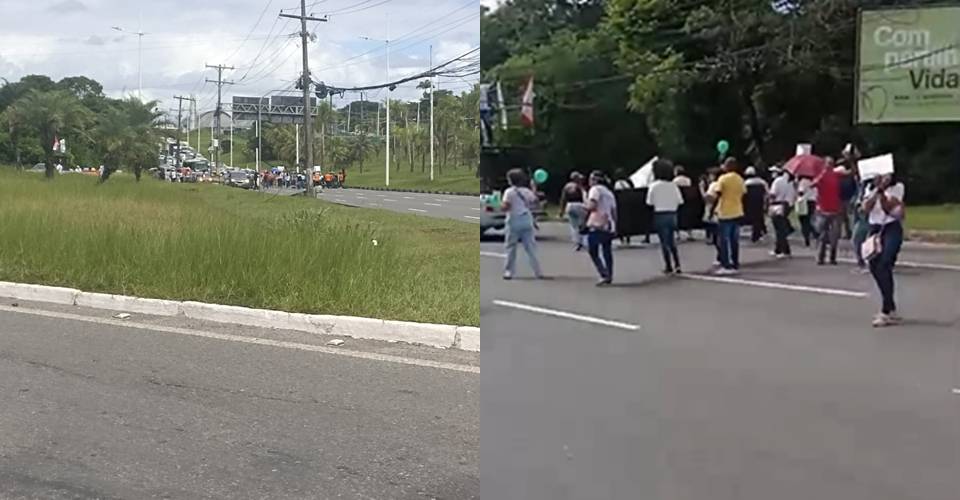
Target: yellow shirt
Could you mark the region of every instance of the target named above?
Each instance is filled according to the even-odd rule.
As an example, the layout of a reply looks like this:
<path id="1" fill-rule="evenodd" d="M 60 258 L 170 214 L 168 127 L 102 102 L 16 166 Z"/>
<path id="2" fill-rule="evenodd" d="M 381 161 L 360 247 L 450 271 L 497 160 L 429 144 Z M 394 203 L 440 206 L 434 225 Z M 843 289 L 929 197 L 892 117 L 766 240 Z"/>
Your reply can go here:
<path id="1" fill-rule="evenodd" d="M 716 213 L 718 219 L 723 220 L 736 219 L 744 216 L 743 201 L 743 197 L 746 191 L 743 179 L 739 174 L 732 172 L 721 175 L 717 182 L 717 186 L 714 194 L 718 197 Z"/>

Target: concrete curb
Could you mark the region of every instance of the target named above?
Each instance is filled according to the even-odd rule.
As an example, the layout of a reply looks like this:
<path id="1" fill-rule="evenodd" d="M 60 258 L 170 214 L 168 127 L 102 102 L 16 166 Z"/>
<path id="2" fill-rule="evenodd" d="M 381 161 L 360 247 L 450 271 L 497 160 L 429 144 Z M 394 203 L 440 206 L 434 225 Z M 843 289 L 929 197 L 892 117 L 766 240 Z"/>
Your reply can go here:
<path id="1" fill-rule="evenodd" d="M 439 348 L 452 348 L 479 352 L 479 328 L 397 321 L 358 317 L 307 314 L 187 301 L 183 302 L 99 293 L 84 292 L 74 289 L 40 285 L 0 282 L 0 297 L 77 306 L 161 316 L 183 316 L 194 319 L 266 328 L 295 330 L 320 335 L 332 335 L 352 338 L 416 344 Z"/>

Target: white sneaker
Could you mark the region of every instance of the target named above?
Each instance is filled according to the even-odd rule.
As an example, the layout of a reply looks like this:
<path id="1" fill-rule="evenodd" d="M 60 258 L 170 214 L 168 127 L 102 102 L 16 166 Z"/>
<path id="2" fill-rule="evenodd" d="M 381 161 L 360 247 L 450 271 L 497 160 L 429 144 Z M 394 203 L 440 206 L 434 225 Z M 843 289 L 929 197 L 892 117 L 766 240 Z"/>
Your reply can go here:
<path id="1" fill-rule="evenodd" d="M 719 276 L 729 276 L 738 274 L 738 272 L 737 271 L 732 269 L 721 268 L 716 270 L 714 274 L 715 274 Z"/>
<path id="2" fill-rule="evenodd" d="M 769 254 L 771 256 L 778 257 L 782 254 L 779 254 L 775 251 L 770 251 Z"/>
<path id="3" fill-rule="evenodd" d="M 508 272 L 504 272 L 503 277 L 504 280 L 511 280 L 513 277 L 512 273 Z"/>

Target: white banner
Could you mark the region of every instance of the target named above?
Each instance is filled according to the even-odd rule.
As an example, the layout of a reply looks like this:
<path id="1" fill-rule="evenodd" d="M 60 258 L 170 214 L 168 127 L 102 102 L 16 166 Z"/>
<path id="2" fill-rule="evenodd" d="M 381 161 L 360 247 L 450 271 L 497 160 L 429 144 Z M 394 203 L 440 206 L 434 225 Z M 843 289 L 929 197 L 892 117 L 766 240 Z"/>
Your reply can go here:
<path id="1" fill-rule="evenodd" d="M 894 173 L 894 159 L 892 153 L 867 159 L 858 161 L 858 170 L 862 180 L 868 180 L 878 176 Z"/>
<path id="2" fill-rule="evenodd" d="M 802 143 L 796 145 L 796 149 L 795 156 L 806 155 L 812 154 L 812 144 Z"/>

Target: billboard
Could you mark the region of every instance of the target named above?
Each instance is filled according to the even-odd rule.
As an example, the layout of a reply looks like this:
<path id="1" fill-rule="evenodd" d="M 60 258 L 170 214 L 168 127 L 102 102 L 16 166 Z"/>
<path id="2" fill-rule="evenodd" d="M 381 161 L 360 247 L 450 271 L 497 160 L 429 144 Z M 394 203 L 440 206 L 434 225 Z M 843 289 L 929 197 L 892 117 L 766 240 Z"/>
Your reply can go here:
<path id="1" fill-rule="evenodd" d="M 890 123 L 960 121 L 960 10 L 960 6 L 881 9 L 860 11 L 858 22 L 858 48 L 856 112 L 856 123 Z"/>

